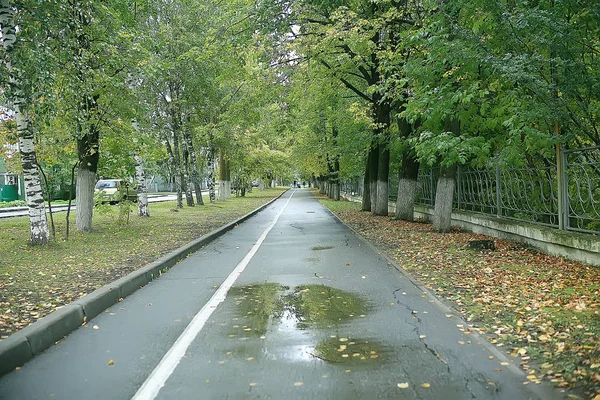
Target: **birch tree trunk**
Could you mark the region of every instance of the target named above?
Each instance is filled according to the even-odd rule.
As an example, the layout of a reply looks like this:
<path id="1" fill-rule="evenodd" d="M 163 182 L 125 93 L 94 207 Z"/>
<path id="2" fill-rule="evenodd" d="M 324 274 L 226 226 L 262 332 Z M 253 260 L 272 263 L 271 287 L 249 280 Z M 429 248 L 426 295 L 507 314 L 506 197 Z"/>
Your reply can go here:
<path id="1" fill-rule="evenodd" d="M 13 69 L 13 53 L 14 47 L 17 42 L 17 34 L 14 22 L 14 11 L 9 0 L 0 0 L 0 22 L 1 34 L 0 39 L 5 55 L 4 61 L 9 73 L 8 80 L 10 84 L 10 92 L 4 93 L 8 100 L 12 100 L 12 107 L 15 112 L 19 142 L 19 150 L 21 158 L 26 197 L 29 209 L 30 231 L 30 244 L 35 245 L 43 245 L 48 243 L 50 239 L 41 185 L 37 163 L 33 134 L 29 128 L 29 118 L 24 108 L 25 102 L 22 92 L 22 81 L 19 76 L 19 72 Z"/>
<path id="2" fill-rule="evenodd" d="M 207 164 L 208 174 L 207 178 L 210 203 L 214 204 L 216 200 L 215 197 L 215 183 L 214 160 L 214 150 L 211 144 L 207 153 Z"/>
<path id="3" fill-rule="evenodd" d="M 190 177 L 189 164 L 189 151 L 187 145 L 187 141 L 185 137 L 185 133 L 184 132 L 181 144 L 182 149 L 183 153 L 183 170 L 185 186 L 186 202 L 187 206 L 191 207 L 195 207 L 192 191 L 192 185 Z"/>
<path id="4" fill-rule="evenodd" d="M 28 128 L 28 118 L 20 112 L 19 107 L 15 107 L 18 134 L 19 138 L 19 148 L 25 185 L 25 193 L 29 209 L 30 231 L 30 243 L 33 245 L 43 245 L 48 243 L 50 239 L 43 196 L 42 195 L 42 188 L 37 167 L 37 163 L 33 135 Z"/>
<path id="5" fill-rule="evenodd" d="M 136 178 L 137 185 L 136 190 L 138 202 L 138 216 L 150 217 L 150 213 L 149 211 L 147 190 L 145 172 L 143 166 L 143 160 L 137 153 L 134 157 L 135 162 Z"/>

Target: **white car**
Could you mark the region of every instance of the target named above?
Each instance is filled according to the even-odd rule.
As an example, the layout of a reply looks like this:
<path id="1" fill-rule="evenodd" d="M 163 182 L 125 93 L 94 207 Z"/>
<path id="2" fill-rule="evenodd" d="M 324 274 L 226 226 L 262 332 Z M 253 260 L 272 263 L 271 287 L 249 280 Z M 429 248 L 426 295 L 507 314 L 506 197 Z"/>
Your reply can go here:
<path id="1" fill-rule="evenodd" d="M 102 202 L 108 202 L 112 204 L 125 200 L 134 201 L 138 200 L 136 192 L 129 183 L 121 179 L 101 179 L 96 183 L 95 190 L 95 195 L 101 193 L 101 198 Z"/>

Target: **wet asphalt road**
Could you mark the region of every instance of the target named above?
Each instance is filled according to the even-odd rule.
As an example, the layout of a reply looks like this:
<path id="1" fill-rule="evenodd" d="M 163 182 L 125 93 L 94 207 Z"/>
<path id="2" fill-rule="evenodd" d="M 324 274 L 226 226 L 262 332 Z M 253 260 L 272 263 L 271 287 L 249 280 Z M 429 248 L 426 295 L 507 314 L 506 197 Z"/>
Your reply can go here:
<path id="1" fill-rule="evenodd" d="M 138 398 L 179 399 L 556 399 L 563 398 L 546 385 L 523 384 L 527 379 L 513 364 L 505 365 L 501 354 L 475 334 L 465 334 L 466 324 L 436 299 L 389 264 L 387 260 L 340 223 L 306 190 L 291 190 L 264 211 L 186 259 L 162 276 L 105 312 L 18 370 L 0 378 L 0 399 L 131 399 L 142 386 L 157 386 L 158 395 Z M 149 376 L 202 307 L 211 313 L 163 385 Z M 233 274 L 233 285 L 219 306 L 205 306 L 235 268 L 249 259 L 243 272 Z M 255 244 L 277 216 L 277 222 L 258 248 Z M 253 247 L 256 252 L 251 259 L 246 256 Z"/>

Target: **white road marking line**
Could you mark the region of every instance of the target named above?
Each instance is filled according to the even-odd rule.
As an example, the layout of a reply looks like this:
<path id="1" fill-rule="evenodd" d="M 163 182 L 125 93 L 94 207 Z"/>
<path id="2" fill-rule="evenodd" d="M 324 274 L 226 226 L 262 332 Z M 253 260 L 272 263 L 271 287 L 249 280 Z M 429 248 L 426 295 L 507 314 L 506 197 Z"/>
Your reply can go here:
<path id="1" fill-rule="evenodd" d="M 272 222 L 262 234 L 251 249 L 222 284 L 210 299 L 195 316 L 190 323 L 168 351 L 150 375 L 138 390 L 131 400 L 154 400 L 164 385 L 183 357 L 187 349 L 219 304 L 224 301 L 229 290 L 246 267 L 278 220 L 289 203 L 295 191 L 294 190 L 283 207 L 277 214 Z"/>

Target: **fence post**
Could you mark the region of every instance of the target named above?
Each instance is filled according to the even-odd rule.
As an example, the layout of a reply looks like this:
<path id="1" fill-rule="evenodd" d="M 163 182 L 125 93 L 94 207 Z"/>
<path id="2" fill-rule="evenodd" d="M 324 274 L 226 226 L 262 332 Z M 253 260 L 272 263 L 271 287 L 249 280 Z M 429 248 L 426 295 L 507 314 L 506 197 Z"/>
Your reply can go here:
<path id="1" fill-rule="evenodd" d="M 503 206 L 502 201 L 502 194 L 501 177 L 501 173 L 499 165 L 497 165 L 496 168 L 495 172 L 496 188 L 496 194 L 497 210 L 496 215 L 497 213 L 497 217 L 501 218 L 502 216 L 502 210 Z"/>
<path id="2" fill-rule="evenodd" d="M 457 170 L 457 191 L 456 189 L 457 195 L 457 202 L 458 210 L 460 210 L 462 209 L 461 204 L 461 196 L 462 192 L 461 187 L 461 165 L 458 165 Z"/>
<path id="3" fill-rule="evenodd" d="M 433 189 L 434 187 L 433 185 L 434 181 L 433 172 L 433 168 L 430 168 L 430 202 L 431 206 L 434 206 L 435 204 L 435 193 Z"/>
<path id="4" fill-rule="evenodd" d="M 564 173 L 564 158 L 563 149 L 560 143 L 556 143 L 556 157 L 557 179 L 557 184 L 558 216 L 558 226 L 560 230 L 565 230 L 565 199 L 564 192 L 565 188 Z"/>

